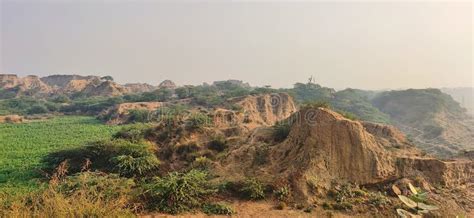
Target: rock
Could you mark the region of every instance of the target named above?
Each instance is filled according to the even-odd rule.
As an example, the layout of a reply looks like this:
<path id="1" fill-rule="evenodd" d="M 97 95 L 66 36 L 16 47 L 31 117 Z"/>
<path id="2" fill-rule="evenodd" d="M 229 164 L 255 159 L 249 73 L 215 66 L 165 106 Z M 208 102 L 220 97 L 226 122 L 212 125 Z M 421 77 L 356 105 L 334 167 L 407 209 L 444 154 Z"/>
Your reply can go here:
<path id="1" fill-rule="evenodd" d="M 391 189 L 393 193 L 395 196 L 402 195 L 402 193 L 400 189 L 399 190 L 398 186 L 394 185 L 392 185 Z"/>

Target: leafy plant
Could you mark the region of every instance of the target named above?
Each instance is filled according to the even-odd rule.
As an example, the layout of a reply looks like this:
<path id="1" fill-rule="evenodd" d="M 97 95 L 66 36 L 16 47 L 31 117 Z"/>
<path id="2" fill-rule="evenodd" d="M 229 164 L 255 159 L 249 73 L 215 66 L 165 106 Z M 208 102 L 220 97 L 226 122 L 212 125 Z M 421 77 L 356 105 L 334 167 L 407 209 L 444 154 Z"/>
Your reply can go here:
<path id="1" fill-rule="evenodd" d="M 243 184 L 243 186 L 240 190 L 240 191 L 246 198 L 254 200 L 257 200 L 265 198 L 265 188 L 263 184 L 259 181 L 254 178 L 250 178 L 246 180 L 245 180 Z"/>
<path id="2" fill-rule="evenodd" d="M 198 169 L 203 170 L 207 170 L 211 167 L 213 163 L 212 162 L 209 158 L 202 156 L 201 157 L 197 157 L 193 163 L 192 162 L 192 167 Z"/>
<path id="3" fill-rule="evenodd" d="M 112 162 L 116 163 L 116 167 L 121 176 L 131 177 L 136 176 L 140 177 L 145 175 L 159 168 L 160 162 L 156 156 L 152 154 L 147 155 L 135 157 L 131 155 L 122 155 L 112 158 Z"/>
<path id="4" fill-rule="evenodd" d="M 273 136 L 275 140 L 275 141 L 280 142 L 286 139 L 290 133 L 291 127 L 289 120 L 285 120 L 283 121 L 277 122 L 273 127 Z"/>
<path id="5" fill-rule="evenodd" d="M 290 187 L 289 188 L 288 184 L 277 189 L 273 192 L 276 198 L 280 201 L 287 201 L 290 196 L 291 192 Z"/>
<path id="6" fill-rule="evenodd" d="M 180 213 L 201 207 L 203 203 L 209 195 L 214 193 L 217 191 L 209 185 L 207 173 L 199 170 L 192 170 L 186 173 L 173 172 L 162 178 L 155 177 L 152 182 L 144 185 L 145 190 L 145 194 L 148 199 L 150 204 L 153 208 L 163 212 L 175 214 Z"/>

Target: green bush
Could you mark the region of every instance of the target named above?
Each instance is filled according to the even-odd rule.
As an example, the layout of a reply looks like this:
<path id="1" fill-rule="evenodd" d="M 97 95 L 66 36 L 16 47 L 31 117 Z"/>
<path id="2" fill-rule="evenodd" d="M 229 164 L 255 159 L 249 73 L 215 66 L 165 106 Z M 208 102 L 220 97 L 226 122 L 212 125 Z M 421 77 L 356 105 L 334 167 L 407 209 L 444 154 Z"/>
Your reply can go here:
<path id="1" fill-rule="evenodd" d="M 135 157 L 131 155 L 122 155 L 115 157 L 111 159 L 113 163 L 115 163 L 117 169 L 121 176 L 131 177 L 138 176 L 144 176 L 153 171 L 157 169 L 160 164 L 160 162 L 156 156 L 152 154 L 147 154 L 149 155 Z"/>
<path id="2" fill-rule="evenodd" d="M 211 126 L 213 122 L 212 123 L 212 119 L 207 115 L 202 113 L 193 113 L 195 114 L 191 114 L 191 115 L 187 121 L 187 126 L 191 129 L 199 129 L 207 126 Z"/>
<path id="3" fill-rule="evenodd" d="M 192 164 L 192 167 L 196 169 L 205 170 L 207 170 L 212 167 L 213 162 L 208 158 L 203 156 L 199 157 L 198 156 Z"/>
<path id="4" fill-rule="evenodd" d="M 267 144 L 263 144 L 257 147 L 256 146 L 255 156 L 253 162 L 256 165 L 262 165 L 268 163 L 269 159 L 270 152 L 270 148 Z"/>
<path id="5" fill-rule="evenodd" d="M 145 194 L 152 208 L 164 212 L 174 214 L 180 213 L 192 210 L 196 208 L 200 208 L 203 204 L 208 196 L 216 192 L 209 184 L 208 180 L 208 176 L 206 172 L 196 170 L 192 170 L 186 173 L 173 172 L 162 178 L 157 177 L 150 183 L 144 185 L 145 190 Z"/>
<path id="6" fill-rule="evenodd" d="M 240 191 L 243 195 L 245 197 L 249 199 L 256 200 L 262 199 L 265 198 L 265 188 L 263 184 L 259 181 L 254 178 L 250 178 L 245 181 L 244 182 Z"/>
<path id="7" fill-rule="evenodd" d="M 125 139 L 134 142 L 138 142 L 142 141 L 149 132 L 151 127 L 150 125 L 142 124 L 133 124 L 135 125 L 128 126 L 123 128 L 113 135 L 114 138 L 119 139 Z"/>
<path id="8" fill-rule="evenodd" d="M 273 192 L 275 197 L 280 201 L 287 201 L 289 199 L 291 192 L 291 191 L 289 186 L 285 185 L 285 186 L 280 187 Z"/>
<path id="9" fill-rule="evenodd" d="M 275 140 L 275 141 L 280 142 L 286 139 L 290 133 L 291 127 L 289 120 L 283 120 L 285 121 L 277 122 L 273 127 L 273 136 Z"/>
<path id="10" fill-rule="evenodd" d="M 205 204 L 202 209 L 204 213 L 205 213 L 208 215 L 232 215 L 236 213 L 234 209 L 231 207 L 225 204 L 221 203 L 213 203 L 209 204 Z"/>
<path id="11" fill-rule="evenodd" d="M 129 114 L 128 121 L 130 123 L 145 123 L 153 121 L 153 112 L 145 109 L 134 109 L 128 111 L 128 116 Z"/>
<path id="12" fill-rule="evenodd" d="M 159 161 L 154 154 L 149 145 L 143 144 L 138 144 L 122 139 L 116 139 L 112 140 L 106 140 L 98 141 L 80 148 L 70 149 L 54 152 L 46 156 L 43 160 L 49 171 L 57 166 L 67 159 L 70 165 L 69 172 L 74 173 L 83 170 L 84 163 L 89 162 L 90 169 L 118 173 L 124 176 L 143 176 L 146 174 L 151 174 L 159 166 Z"/>
<path id="13" fill-rule="evenodd" d="M 31 115 L 36 114 L 42 114 L 47 113 L 49 112 L 48 108 L 45 105 L 39 104 L 35 105 L 34 105 L 29 109 L 28 109 L 27 113 Z"/>

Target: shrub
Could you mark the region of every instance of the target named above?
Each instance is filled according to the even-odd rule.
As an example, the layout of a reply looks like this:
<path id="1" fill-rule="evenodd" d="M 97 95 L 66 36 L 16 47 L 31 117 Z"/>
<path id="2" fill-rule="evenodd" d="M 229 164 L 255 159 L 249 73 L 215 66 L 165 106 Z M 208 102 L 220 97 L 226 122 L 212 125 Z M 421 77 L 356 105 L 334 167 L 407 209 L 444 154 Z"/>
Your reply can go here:
<path id="1" fill-rule="evenodd" d="M 143 176 L 157 169 L 160 164 L 160 162 L 156 156 L 152 154 L 147 155 L 135 157 L 131 155 L 122 155 L 115 157 L 111 159 L 116 165 L 117 170 L 121 176 L 131 177 L 138 176 Z"/>
<path id="2" fill-rule="evenodd" d="M 163 212 L 175 214 L 184 212 L 201 207 L 206 198 L 216 191 L 209 185 L 207 172 L 192 170 L 186 173 L 173 172 L 162 178 L 154 178 L 153 182 L 145 185 L 145 193 L 149 201 L 152 208 Z"/>
<path id="3" fill-rule="evenodd" d="M 86 146 L 78 148 L 59 151 L 50 154 L 45 157 L 43 161 L 50 171 L 64 161 L 68 160 L 70 165 L 69 172 L 73 173 L 81 171 L 83 165 L 86 161 L 90 162 L 90 168 L 92 169 L 110 172 L 115 172 L 125 176 L 142 176 L 151 172 L 158 167 L 159 161 L 154 155 L 153 151 L 149 148 L 149 145 L 132 143 L 132 142 L 121 139 L 116 139 L 112 140 L 108 140 L 98 141 Z"/>
<path id="4" fill-rule="evenodd" d="M 388 204 L 390 202 L 388 198 L 381 193 L 380 192 L 374 193 L 372 192 L 368 194 L 368 198 L 367 203 L 378 207 Z"/>
<path id="5" fill-rule="evenodd" d="M 289 198 L 291 193 L 290 188 L 290 187 L 286 185 L 277 189 L 273 192 L 276 198 L 280 201 L 287 201 Z"/>
<path id="6" fill-rule="evenodd" d="M 41 104 L 36 104 L 38 105 L 34 105 L 29 109 L 28 109 L 27 113 L 31 115 L 34 114 L 41 114 L 48 113 L 49 111 L 47 107 L 45 105 Z"/>
<path id="7" fill-rule="evenodd" d="M 194 162 L 192 163 L 192 167 L 198 169 L 203 170 L 207 170 L 212 167 L 213 162 L 208 158 L 203 156 L 196 158 Z"/>
<path id="8" fill-rule="evenodd" d="M 287 208 L 287 204 L 284 202 L 280 201 L 280 203 L 279 201 L 275 208 L 279 210 L 285 210 L 283 209 Z"/>
<path id="9" fill-rule="evenodd" d="M 240 191 L 245 197 L 249 199 L 256 200 L 263 199 L 265 196 L 265 189 L 263 184 L 259 181 L 254 178 L 248 178 L 243 184 L 243 186 L 240 190 Z"/>
<path id="10" fill-rule="evenodd" d="M 226 141 L 224 137 L 220 136 L 216 137 L 214 137 L 208 144 L 208 148 L 215 151 L 220 152 L 224 151 L 228 146 Z"/>
<path id="11" fill-rule="evenodd" d="M 213 203 L 211 204 L 205 204 L 202 209 L 204 213 L 205 213 L 208 215 L 214 215 L 212 214 L 219 215 L 231 215 L 236 213 L 234 209 L 231 207 L 225 204 L 219 203 Z"/>
<path id="12" fill-rule="evenodd" d="M 119 139 L 126 139 L 133 142 L 139 142 L 144 139 L 147 133 L 149 133 L 151 127 L 149 125 L 143 124 L 133 124 L 135 125 L 128 126 L 123 128 L 113 135 L 114 138 Z"/>
<path id="13" fill-rule="evenodd" d="M 343 111 L 338 111 L 341 115 L 347 119 L 352 120 L 358 120 L 357 116 L 352 113 Z"/>
<path id="14" fill-rule="evenodd" d="M 212 124 L 212 120 L 208 115 L 201 113 L 193 113 L 187 121 L 187 126 L 191 129 L 199 129 L 207 126 L 211 126 Z"/>
<path id="15" fill-rule="evenodd" d="M 128 113 L 129 117 L 128 118 L 128 122 L 133 123 L 145 123 L 153 121 L 153 114 L 151 111 L 144 109 L 132 109 L 134 110 L 129 110 Z"/>
<path id="16" fill-rule="evenodd" d="M 268 145 L 264 144 L 260 145 L 261 146 L 256 147 L 256 152 L 253 163 L 257 165 L 262 165 L 268 162 L 269 156 L 270 148 Z"/>
<path id="17" fill-rule="evenodd" d="M 330 104 L 328 102 L 324 101 L 315 101 L 313 102 L 305 102 L 303 105 L 303 107 L 320 108 L 318 107 L 325 108 L 331 108 Z"/>
<path id="18" fill-rule="evenodd" d="M 273 136 L 275 140 L 275 141 L 280 142 L 286 139 L 288 136 L 290 132 L 291 128 L 291 126 L 288 120 L 284 121 L 278 122 L 273 126 Z"/>
<path id="19" fill-rule="evenodd" d="M 337 203 L 337 202 L 333 204 L 332 203 L 332 208 L 336 210 L 352 210 L 353 206 L 351 203 L 347 202 L 343 202 Z"/>

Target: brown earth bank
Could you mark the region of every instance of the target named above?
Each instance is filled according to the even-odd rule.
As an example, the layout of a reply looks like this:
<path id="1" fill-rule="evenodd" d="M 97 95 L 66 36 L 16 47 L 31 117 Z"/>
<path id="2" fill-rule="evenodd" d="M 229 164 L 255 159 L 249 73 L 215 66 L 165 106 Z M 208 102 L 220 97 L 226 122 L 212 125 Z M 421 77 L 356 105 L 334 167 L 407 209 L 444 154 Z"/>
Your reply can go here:
<path id="1" fill-rule="evenodd" d="M 171 125 L 157 126 L 152 132 L 161 133 L 167 131 L 168 138 L 161 140 L 160 134 L 149 139 L 157 142 L 159 157 L 163 160 L 162 171 L 178 171 L 188 168 L 194 159 L 201 156 L 209 157 L 214 160 L 210 171 L 216 175 L 216 181 L 226 181 L 238 183 L 246 178 L 253 177 L 274 188 L 288 187 L 292 193 L 289 204 L 300 204 L 309 207 L 321 208 L 326 204 L 328 208 L 341 206 L 331 195 L 349 190 L 362 190 L 360 198 L 353 199 L 350 215 L 367 215 L 371 207 L 360 202 L 368 202 L 377 197 L 379 193 L 392 193 L 392 185 L 399 185 L 404 192 L 399 194 L 413 195 L 407 188 L 409 183 L 419 187 L 439 207 L 437 211 L 429 214 L 438 216 L 463 214 L 473 209 L 472 187 L 474 163 L 470 160 L 439 160 L 420 151 L 399 131 L 395 127 L 384 125 L 351 120 L 329 109 L 315 106 L 306 106 L 294 113 L 288 111 L 295 111 L 291 97 L 284 94 L 277 94 L 283 101 L 279 104 L 271 105 L 272 95 L 252 96 L 238 100 L 242 108 L 241 112 L 225 109 L 217 109 L 207 113 L 212 118 L 226 121 L 218 125 L 195 129 L 186 127 L 186 122 L 176 121 Z M 377 212 L 385 211 L 385 216 L 396 216 L 396 209 L 405 208 L 396 195 L 388 196 L 389 203 L 382 206 L 374 206 Z M 278 122 L 283 122 L 289 125 L 289 135 L 282 141 L 275 140 L 272 125 Z M 225 138 L 229 151 L 219 155 L 208 146 L 216 136 Z M 180 152 L 180 148 L 193 149 L 192 155 Z M 453 196 L 464 196 L 452 201 Z M 356 184 L 351 188 L 347 188 L 347 184 Z M 454 195 L 453 188 L 459 193 Z M 269 214 L 278 213 L 270 210 Z"/>

